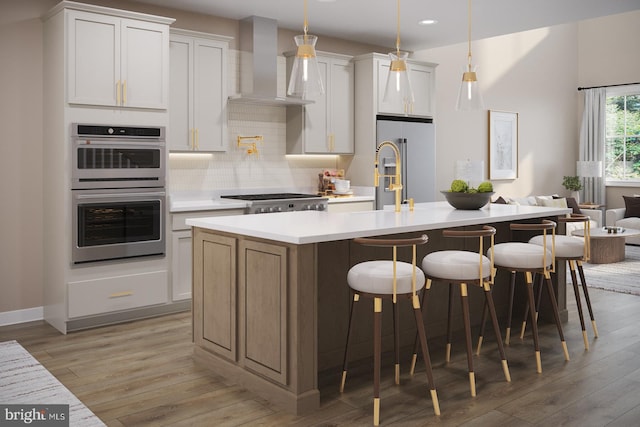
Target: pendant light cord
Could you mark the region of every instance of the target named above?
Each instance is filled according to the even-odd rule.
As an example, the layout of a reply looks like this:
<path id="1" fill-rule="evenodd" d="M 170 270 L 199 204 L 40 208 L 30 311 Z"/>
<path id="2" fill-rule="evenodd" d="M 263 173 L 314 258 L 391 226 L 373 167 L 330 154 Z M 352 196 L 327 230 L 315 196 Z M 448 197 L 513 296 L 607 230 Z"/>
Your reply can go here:
<path id="1" fill-rule="evenodd" d="M 397 53 L 399 57 L 400 49 L 400 0 L 397 0 L 397 30 L 396 47 Z"/>
<path id="2" fill-rule="evenodd" d="M 304 40 L 306 44 L 307 42 L 308 20 L 307 15 L 307 0 L 304 0 L 304 24 L 303 22 Z"/>
<path id="3" fill-rule="evenodd" d="M 471 51 L 471 0 L 468 0 L 468 71 L 471 71 L 472 54 Z"/>

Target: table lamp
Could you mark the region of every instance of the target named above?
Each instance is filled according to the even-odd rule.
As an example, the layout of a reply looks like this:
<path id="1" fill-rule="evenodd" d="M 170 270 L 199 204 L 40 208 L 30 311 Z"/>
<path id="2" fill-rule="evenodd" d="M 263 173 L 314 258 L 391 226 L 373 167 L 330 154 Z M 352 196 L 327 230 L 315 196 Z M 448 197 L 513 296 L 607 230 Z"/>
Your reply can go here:
<path id="1" fill-rule="evenodd" d="M 585 199 L 587 195 L 587 185 L 593 178 L 597 178 L 602 177 L 602 161 L 577 161 L 577 173 L 579 177 L 585 178 L 585 183 L 584 187 L 585 193 Z M 590 204 L 590 202 L 585 202 L 585 204 Z M 591 188 L 588 189 L 591 191 Z"/>

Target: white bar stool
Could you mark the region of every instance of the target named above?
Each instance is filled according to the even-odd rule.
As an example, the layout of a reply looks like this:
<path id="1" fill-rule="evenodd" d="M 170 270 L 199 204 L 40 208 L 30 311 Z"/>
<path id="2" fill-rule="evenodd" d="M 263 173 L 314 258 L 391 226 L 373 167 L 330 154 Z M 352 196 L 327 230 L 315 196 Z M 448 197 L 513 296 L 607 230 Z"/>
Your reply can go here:
<path id="1" fill-rule="evenodd" d="M 347 276 L 347 280 L 352 296 L 340 391 L 343 393 L 346 379 L 349 342 L 352 330 L 352 321 L 355 304 L 361 297 L 373 299 L 374 317 L 374 410 L 373 419 L 374 425 L 379 425 L 380 413 L 380 378 L 381 356 L 381 325 L 382 303 L 383 299 L 391 300 L 394 308 L 394 343 L 396 359 L 395 374 L 395 383 L 399 385 L 399 345 L 397 298 L 401 297 L 411 300 L 427 374 L 432 402 L 435 415 L 440 415 L 439 403 L 435 387 L 420 303 L 417 293 L 424 286 L 425 280 L 424 274 L 416 265 L 416 246 L 426 244 L 429 239 L 426 235 L 416 238 L 399 239 L 355 238 L 354 242 L 368 246 L 391 247 L 393 251 L 393 261 L 383 260 L 361 262 L 351 267 Z M 397 247 L 412 247 L 412 263 L 397 261 Z"/>
<path id="2" fill-rule="evenodd" d="M 507 382 L 511 380 L 491 291 L 494 266 L 493 257 L 489 258 L 484 255 L 484 237 L 490 237 L 490 245 L 489 254 L 494 246 L 494 237 L 496 229 L 490 226 L 484 226 L 480 230 L 443 230 L 443 236 L 457 238 L 479 238 L 479 248 L 478 252 L 459 250 L 448 250 L 432 252 L 424 257 L 421 265 L 426 277 L 423 307 L 426 307 L 426 298 L 431 288 L 433 282 L 445 282 L 449 284 L 449 304 L 447 326 L 446 363 L 450 361 L 452 335 L 452 320 L 454 285 L 459 285 L 460 291 L 463 319 L 466 338 L 466 344 L 469 378 L 471 396 L 476 396 L 476 388 L 471 339 L 471 332 L 467 285 L 474 285 L 484 289 L 485 301 L 491 315 L 500 354 L 504 374 Z M 417 347 L 414 352 L 411 370 L 413 374 L 417 352 Z"/>
<path id="3" fill-rule="evenodd" d="M 524 272 L 528 298 L 528 303 L 530 312 L 536 358 L 536 365 L 538 374 L 542 371 L 535 305 L 532 274 L 538 273 L 543 275 L 553 312 L 566 361 L 570 360 L 568 351 L 561 324 L 550 275 L 550 272 L 554 271 L 555 259 L 555 233 L 556 223 L 549 220 L 543 220 L 542 223 L 522 224 L 510 224 L 511 230 L 535 231 L 542 231 L 542 245 L 522 242 L 511 242 L 496 244 L 492 251 L 496 268 L 510 271 L 511 275 L 510 304 L 509 308 L 507 333 L 505 343 L 509 341 L 510 328 L 516 272 Z"/>
<path id="4" fill-rule="evenodd" d="M 576 272 L 576 265 L 580 277 L 580 281 L 590 316 L 595 339 L 599 336 L 590 300 L 582 263 L 588 261 L 590 257 L 590 225 L 588 216 L 579 214 L 571 214 L 570 216 L 557 218 L 558 222 L 568 223 L 583 222 L 585 231 L 584 238 L 562 235 L 555 235 L 555 254 L 557 260 L 566 261 L 569 265 L 582 332 L 585 349 L 589 351 L 589 342 L 585 324 L 580 294 Z M 538 235 L 530 239 L 529 243 L 543 245 L 543 235 Z M 536 313 L 539 309 L 541 293 L 539 288 Z M 523 324 L 521 336 L 523 335 L 526 324 L 526 318 Z"/>

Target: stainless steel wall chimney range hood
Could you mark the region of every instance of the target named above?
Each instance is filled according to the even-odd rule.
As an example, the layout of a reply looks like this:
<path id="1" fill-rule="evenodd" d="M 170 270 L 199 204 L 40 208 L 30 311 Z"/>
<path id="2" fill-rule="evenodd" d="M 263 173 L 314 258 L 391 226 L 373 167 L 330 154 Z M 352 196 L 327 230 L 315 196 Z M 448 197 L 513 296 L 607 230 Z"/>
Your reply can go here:
<path id="1" fill-rule="evenodd" d="M 287 97 L 277 96 L 277 21 L 269 18 L 251 16 L 240 21 L 240 32 L 239 44 L 240 56 L 240 96 L 229 96 L 229 102 L 237 102 L 268 105 L 304 105 L 314 102 L 295 97 Z"/>

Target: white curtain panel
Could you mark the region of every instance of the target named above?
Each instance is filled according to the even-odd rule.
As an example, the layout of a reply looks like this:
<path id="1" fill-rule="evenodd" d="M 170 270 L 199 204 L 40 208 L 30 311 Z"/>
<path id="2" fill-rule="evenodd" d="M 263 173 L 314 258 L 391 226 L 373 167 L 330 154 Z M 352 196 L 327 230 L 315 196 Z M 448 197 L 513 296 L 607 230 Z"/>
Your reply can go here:
<path id="1" fill-rule="evenodd" d="M 606 88 L 584 89 L 584 107 L 580 135 L 580 144 L 579 149 L 580 161 L 600 161 L 604 168 L 605 146 L 606 118 Z M 585 179 L 583 191 L 583 200 L 588 201 L 592 201 L 597 204 L 605 204 L 605 178 L 603 172 L 602 177 L 589 178 Z"/>

